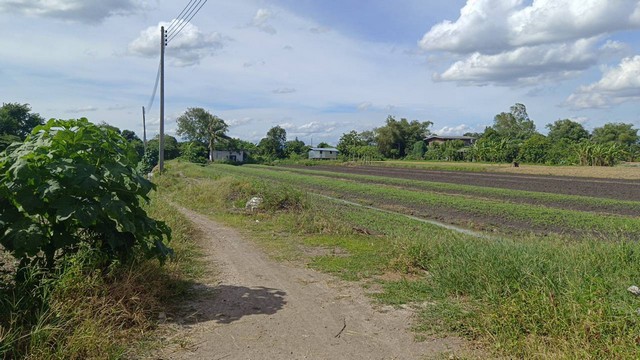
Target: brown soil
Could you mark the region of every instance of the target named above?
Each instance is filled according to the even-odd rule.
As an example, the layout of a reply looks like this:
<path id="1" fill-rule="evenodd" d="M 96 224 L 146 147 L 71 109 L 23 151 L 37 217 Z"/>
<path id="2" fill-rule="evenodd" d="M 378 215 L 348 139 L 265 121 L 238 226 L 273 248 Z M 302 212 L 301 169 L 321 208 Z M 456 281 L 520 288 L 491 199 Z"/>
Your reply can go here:
<path id="1" fill-rule="evenodd" d="M 432 338 L 418 342 L 409 331 L 413 318 L 412 310 L 373 306 L 361 287 L 312 270 L 271 261 L 263 253 L 234 230 L 184 208 L 178 208 L 202 230 L 207 258 L 218 271 L 215 278 L 193 288 L 195 299 L 186 302 L 180 314 L 168 318 L 175 331 L 165 349 L 154 357 L 164 359 L 413 359 L 459 357 L 475 357 L 469 345 L 456 337 Z"/>
<path id="2" fill-rule="evenodd" d="M 449 171 L 396 168 L 390 168 L 371 166 L 344 167 L 330 166 L 314 166 L 306 169 L 311 169 L 356 174 L 391 177 L 426 181 L 511 189 L 572 195 L 577 195 L 601 198 L 607 198 L 621 200 L 640 201 L 640 180 L 604 179 L 577 177 L 566 177 L 531 175 Z"/>

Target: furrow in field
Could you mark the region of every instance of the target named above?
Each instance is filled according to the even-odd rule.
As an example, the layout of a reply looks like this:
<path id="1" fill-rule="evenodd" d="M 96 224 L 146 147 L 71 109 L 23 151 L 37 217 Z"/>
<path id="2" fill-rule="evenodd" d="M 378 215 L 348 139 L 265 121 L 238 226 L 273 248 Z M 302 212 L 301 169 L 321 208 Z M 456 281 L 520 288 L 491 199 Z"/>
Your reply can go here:
<path id="1" fill-rule="evenodd" d="M 598 213 L 606 215 L 640 216 L 640 202 L 597 198 L 582 196 L 546 193 L 507 189 L 500 189 L 466 185 L 414 180 L 382 176 L 353 174 L 340 172 L 317 170 L 313 168 L 274 168 L 274 170 L 288 171 L 303 174 L 327 177 L 337 179 L 384 185 L 389 185 L 416 191 L 427 191 L 440 194 L 490 200 L 491 199 L 512 203 L 538 205 L 553 208 Z"/>
<path id="2" fill-rule="evenodd" d="M 479 229 L 487 229 L 505 232 L 526 232 L 531 231 L 542 234 L 550 233 L 599 234 L 606 238 L 606 234 L 616 233 L 625 234 L 630 237 L 640 237 L 640 219 L 613 215 L 604 215 L 525 204 L 514 204 L 496 200 L 485 200 L 464 198 L 460 196 L 444 196 L 427 192 L 419 192 L 403 189 L 392 188 L 375 184 L 368 184 L 342 181 L 273 170 L 267 167 L 237 167 L 226 169 L 233 173 L 273 180 L 322 194 L 339 197 L 358 202 L 408 214 Z"/>

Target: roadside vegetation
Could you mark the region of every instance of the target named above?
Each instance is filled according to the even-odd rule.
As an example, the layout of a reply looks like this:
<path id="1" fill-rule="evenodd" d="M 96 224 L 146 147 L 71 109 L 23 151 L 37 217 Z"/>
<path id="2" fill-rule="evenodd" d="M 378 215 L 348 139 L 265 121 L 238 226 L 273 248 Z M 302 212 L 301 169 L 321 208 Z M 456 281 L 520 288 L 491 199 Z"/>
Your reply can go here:
<path id="1" fill-rule="evenodd" d="M 134 149 L 122 135 L 108 127 L 91 124 L 86 119 L 72 120 L 52 120 L 36 127 L 22 142 L 15 142 L 0 154 L 0 327 L 0 358 L 61 359 L 116 358 L 131 357 L 138 340 L 155 327 L 158 312 L 170 305 L 172 299 L 186 290 L 188 281 L 198 276 L 198 265 L 194 260 L 193 229 L 160 199 L 148 205 L 154 186 L 135 170 L 136 159 Z M 172 249 L 167 246 L 171 235 L 169 226 L 173 227 Z"/>
<path id="2" fill-rule="evenodd" d="M 272 182 L 272 175 L 282 173 L 260 168 L 239 171 L 238 167 L 220 165 L 199 167 L 183 163 L 172 163 L 169 173 L 160 180 L 163 194 L 182 205 L 244 229 L 275 257 L 287 261 L 305 261 L 309 266 L 335 274 L 345 279 L 362 281 L 377 301 L 387 304 L 414 306 L 419 315 L 414 327 L 419 334 L 440 335 L 451 332 L 476 341 L 501 356 L 525 358 L 635 358 L 638 352 L 637 337 L 640 321 L 636 311 L 640 301 L 625 290 L 634 283 L 640 270 L 640 245 L 629 238 L 624 227 L 608 234 L 607 239 L 588 235 L 572 236 L 523 234 L 506 237 L 474 237 L 411 219 L 401 214 L 386 213 L 341 203 L 311 194 L 304 185 L 311 176 L 300 174 L 301 179 L 288 176 L 284 182 Z M 265 206 L 257 212 L 245 212 L 243 203 L 253 196 L 265 198 Z"/>

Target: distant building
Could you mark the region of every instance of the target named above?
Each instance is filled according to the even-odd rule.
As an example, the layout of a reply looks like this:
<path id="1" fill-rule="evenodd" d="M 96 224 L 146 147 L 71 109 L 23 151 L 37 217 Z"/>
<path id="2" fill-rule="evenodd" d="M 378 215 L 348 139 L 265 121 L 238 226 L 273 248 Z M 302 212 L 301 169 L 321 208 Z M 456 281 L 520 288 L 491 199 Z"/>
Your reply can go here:
<path id="1" fill-rule="evenodd" d="M 334 148 L 310 148 L 309 153 L 309 159 L 333 159 L 333 160 L 337 159 L 338 153 L 339 153 L 338 149 Z"/>
<path id="2" fill-rule="evenodd" d="M 213 161 L 227 161 L 234 162 L 243 163 L 247 160 L 248 156 L 247 152 L 243 150 L 234 151 L 226 150 L 214 150 L 212 156 L 213 154 Z"/>
<path id="3" fill-rule="evenodd" d="M 476 140 L 476 138 L 468 136 L 441 136 L 433 135 L 425 138 L 424 140 L 427 146 L 433 143 L 438 144 L 442 144 L 449 141 L 461 140 L 465 146 L 470 146 L 474 144 Z"/>

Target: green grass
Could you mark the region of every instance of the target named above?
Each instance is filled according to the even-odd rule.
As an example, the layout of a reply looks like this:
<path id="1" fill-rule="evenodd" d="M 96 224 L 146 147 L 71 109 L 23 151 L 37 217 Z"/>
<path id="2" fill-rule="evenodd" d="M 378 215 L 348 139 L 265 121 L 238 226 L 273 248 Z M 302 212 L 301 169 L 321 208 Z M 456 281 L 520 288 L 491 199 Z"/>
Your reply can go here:
<path id="1" fill-rule="evenodd" d="M 565 231 L 578 233 L 623 234 L 633 237 L 640 235 L 640 220 L 636 217 L 597 214 L 578 211 L 551 208 L 539 205 L 508 203 L 494 199 L 471 198 L 459 195 L 452 195 L 444 196 L 438 193 L 424 192 L 419 192 L 388 186 L 350 181 L 336 181 L 330 178 L 325 178 L 272 170 L 266 167 L 226 167 L 224 171 L 233 174 L 266 178 L 289 184 L 305 187 L 315 192 L 342 197 L 361 202 L 372 203 L 379 207 L 381 203 L 399 204 L 410 208 L 404 211 L 411 212 L 416 209 L 425 208 L 437 208 L 448 209 L 481 217 L 486 214 L 520 223 L 529 224 L 532 228 L 545 229 L 561 229 Z"/>
<path id="2" fill-rule="evenodd" d="M 612 209 L 620 209 L 636 214 L 640 214 L 640 202 L 607 199 L 583 196 L 568 195 L 528 191 L 465 185 L 404 179 L 378 176 L 352 174 L 295 168 L 275 168 L 273 169 L 308 175 L 325 177 L 335 179 L 343 179 L 378 184 L 397 186 L 413 189 L 455 195 L 461 194 L 496 199 L 505 202 L 528 202 L 534 204 L 540 202 L 556 204 L 560 207 L 568 206 Z"/>
<path id="3" fill-rule="evenodd" d="M 175 259 L 162 266 L 156 261 L 140 259 L 124 264 L 114 263 L 107 269 L 94 267 L 100 260 L 98 252 L 87 247 L 65 261 L 56 277 L 43 277 L 35 267 L 27 273 L 27 282 L 16 284 L 4 282 L 0 286 L 0 358 L 59 359 L 115 359 L 136 357 L 138 353 L 146 353 L 148 348 L 138 348 L 138 342 L 144 340 L 155 327 L 158 312 L 171 308 L 176 300 L 183 297 L 192 283 L 202 276 L 205 268 L 194 240 L 198 235 L 190 222 L 177 212 L 163 199 L 155 197 L 148 209 L 150 216 L 166 221 L 172 229 L 173 237 L 171 244 L 176 254 Z"/>
<path id="4" fill-rule="evenodd" d="M 626 240 L 624 234 L 611 235 L 608 242 L 586 236 L 577 241 L 566 237 L 548 236 L 544 237 L 530 236 L 513 239 L 487 239 L 471 237 L 397 215 L 354 207 L 305 194 L 294 185 L 300 181 L 289 181 L 287 185 L 266 184 L 265 172 L 241 172 L 222 165 L 197 169 L 198 183 L 167 176 L 165 192 L 176 201 L 240 227 L 276 257 L 283 248 L 285 261 L 302 261 L 318 269 L 336 274 L 346 279 L 363 281 L 370 286 L 379 283 L 383 291 L 374 295 L 380 302 L 394 305 L 413 304 L 419 313 L 415 331 L 439 334 L 453 332 L 483 344 L 500 356 L 512 358 L 565 358 L 570 359 L 637 358 L 639 353 L 640 318 L 636 313 L 640 300 L 627 293 L 626 288 L 640 279 L 640 243 Z M 236 204 L 257 193 L 276 194 L 280 191 L 298 200 L 295 210 L 274 206 L 256 214 L 248 214 L 238 209 Z M 308 247 L 325 250 L 311 256 Z M 190 168 L 188 164 L 177 164 L 175 171 Z M 383 274 L 398 274 L 399 281 Z"/>

